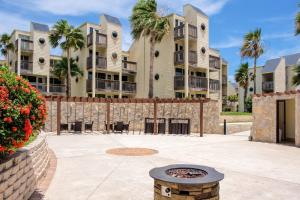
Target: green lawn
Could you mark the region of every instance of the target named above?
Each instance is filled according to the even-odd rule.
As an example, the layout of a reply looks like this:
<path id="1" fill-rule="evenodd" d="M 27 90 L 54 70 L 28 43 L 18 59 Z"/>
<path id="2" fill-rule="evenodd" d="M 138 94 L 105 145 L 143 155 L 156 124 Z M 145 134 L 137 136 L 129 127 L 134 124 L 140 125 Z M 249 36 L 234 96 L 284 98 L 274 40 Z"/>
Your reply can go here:
<path id="1" fill-rule="evenodd" d="M 226 115 L 241 116 L 251 116 L 252 114 L 253 113 L 243 112 L 222 112 L 221 115 Z"/>

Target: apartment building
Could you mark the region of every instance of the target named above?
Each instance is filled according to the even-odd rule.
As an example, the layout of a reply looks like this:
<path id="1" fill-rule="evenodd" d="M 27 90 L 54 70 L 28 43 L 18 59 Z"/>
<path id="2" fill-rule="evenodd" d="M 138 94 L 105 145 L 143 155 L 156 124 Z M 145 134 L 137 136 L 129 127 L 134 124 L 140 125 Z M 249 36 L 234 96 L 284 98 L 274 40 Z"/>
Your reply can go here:
<path id="1" fill-rule="evenodd" d="M 136 79 L 137 66 L 136 62 L 130 60 L 128 52 L 122 51 L 122 26 L 118 18 L 116 18 L 105 14 L 100 16 L 100 24 L 88 23 L 84 23 L 79 27 L 82 31 L 86 39 L 86 43 L 85 47 L 79 50 L 72 52 L 72 56 L 78 63 L 84 73 L 84 77 L 77 79 L 72 79 L 72 96 L 87 96 L 109 98 L 131 98 L 136 96 Z"/>
<path id="2" fill-rule="evenodd" d="M 166 98 L 181 98 L 208 97 L 214 99 L 221 100 L 222 96 L 226 95 L 227 79 L 227 62 L 221 58 L 219 51 L 209 47 L 209 17 L 199 9 L 187 3 L 183 9 L 183 16 L 176 14 L 172 14 L 168 15 L 170 22 L 170 27 L 171 31 L 165 36 L 161 42 L 156 45 L 154 65 L 154 96 Z M 149 89 L 150 44 L 148 38 L 143 37 L 138 40 L 134 41 L 129 50 L 129 59 L 137 61 L 137 73 L 136 77 L 137 83 L 137 97 L 147 97 Z"/>
<path id="3" fill-rule="evenodd" d="M 65 86 L 63 82 L 52 75 L 51 70 L 51 65 L 54 61 L 52 60 L 58 60 L 62 58 L 55 56 L 51 56 L 50 51 L 51 47 L 48 38 L 49 33 L 49 29 L 48 25 L 31 22 L 29 31 L 18 30 L 14 30 L 11 35 L 11 41 L 14 43 L 15 47 L 14 51 L 9 51 L 9 59 L 8 65 L 11 71 L 13 71 L 25 78 L 35 87 L 39 89 L 42 93 L 50 95 L 65 95 Z"/>
<path id="4" fill-rule="evenodd" d="M 300 53 L 288 55 L 277 58 L 271 59 L 266 61 L 265 65 L 261 67 L 257 67 L 256 86 L 256 93 L 259 94 L 265 93 L 282 92 L 300 89 L 300 86 L 297 87 L 292 84 L 292 79 L 295 74 L 294 69 L 298 63 L 300 65 Z M 242 111 L 244 110 L 244 89 L 239 88 L 239 110 Z M 248 97 L 252 95 L 254 90 L 254 84 L 251 80 L 248 89 Z M 252 75 L 253 71 L 253 67 L 249 71 L 249 75 Z"/>

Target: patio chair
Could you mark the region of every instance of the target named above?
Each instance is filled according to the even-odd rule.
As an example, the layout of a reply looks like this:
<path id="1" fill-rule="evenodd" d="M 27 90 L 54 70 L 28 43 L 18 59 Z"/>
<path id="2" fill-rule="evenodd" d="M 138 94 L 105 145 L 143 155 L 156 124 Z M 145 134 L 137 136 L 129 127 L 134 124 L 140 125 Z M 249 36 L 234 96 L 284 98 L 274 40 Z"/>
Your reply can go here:
<path id="1" fill-rule="evenodd" d="M 123 126 L 123 130 L 129 132 L 129 130 L 130 120 L 126 125 L 124 122 Z"/>
<path id="2" fill-rule="evenodd" d="M 71 130 L 75 132 L 82 132 L 82 122 L 80 121 L 76 121 L 75 123 L 71 124 Z"/>
<path id="3" fill-rule="evenodd" d="M 68 124 L 66 124 L 62 123 L 61 125 L 60 123 L 60 130 L 63 131 L 68 131 Z"/>
<path id="4" fill-rule="evenodd" d="M 116 122 L 114 126 L 114 131 L 117 132 L 121 132 L 122 133 L 123 132 L 124 124 L 122 121 L 118 121 L 120 122 Z"/>
<path id="5" fill-rule="evenodd" d="M 85 123 L 85 131 L 89 130 L 89 131 L 93 132 L 93 121 L 90 123 Z"/>

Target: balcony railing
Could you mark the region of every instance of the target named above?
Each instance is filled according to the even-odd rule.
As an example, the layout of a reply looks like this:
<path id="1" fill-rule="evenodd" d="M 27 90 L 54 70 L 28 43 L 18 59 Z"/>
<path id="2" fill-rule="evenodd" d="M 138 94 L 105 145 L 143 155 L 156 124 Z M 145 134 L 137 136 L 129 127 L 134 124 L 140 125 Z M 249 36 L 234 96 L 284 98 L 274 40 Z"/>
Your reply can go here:
<path id="1" fill-rule="evenodd" d="M 47 84 L 32 82 L 30 82 L 31 85 L 39 90 L 40 92 L 45 93 L 47 92 Z"/>
<path id="2" fill-rule="evenodd" d="M 128 61 L 123 60 L 122 63 L 122 65 L 123 71 L 132 72 L 136 72 L 137 70 L 137 64 L 136 62 Z"/>
<path id="3" fill-rule="evenodd" d="M 66 86 L 65 85 L 51 84 L 50 83 L 49 90 L 51 93 L 65 93 L 66 91 Z"/>
<path id="4" fill-rule="evenodd" d="M 106 69 L 107 67 L 107 59 L 105 57 L 97 56 L 96 57 L 96 68 L 101 69 Z M 91 69 L 92 68 L 93 58 L 92 56 L 91 56 L 87 58 L 87 69 Z"/>
<path id="5" fill-rule="evenodd" d="M 101 91 L 119 91 L 119 81 L 108 80 L 100 79 L 96 79 L 95 84 L 96 82 L 96 90 Z M 92 91 L 92 80 L 88 79 L 90 80 L 87 80 L 87 91 L 90 92 Z"/>
<path id="6" fill-rule="evenodd" d="M 20 47 L 21 45 L 21 50 L 26 51 L 33 51 L 33 41 L 31 40 L 21 39 L 17 39 L 15 43 L 16 52 L 18 49 L 18 41 L 21 40 L 21 44 Z"/>
<path id="7" fill-rule="evenodd" d="M 220 81 L 218 80 L 210 79 L 209 82 L 209 87 L 211 91 L 219 91 L 220 89 Z"/>
<path id="8" fill-rule="evenodd" d="M 177 65 L 184 65 L 184 60 L 185 62 L 184 55 L 184 51 L 182 50 L 183 51 L 178 51 L 174 52 L 174 64 Z M 190 65 L 194 65 L 197 64 L 197 52 L 195 51 L 189 51 L 188 57 L 189 59 L 189 63 Z"/>
<path id="9" fill-rule="evenodd" d="M 185 26 L 184 24 L 179 26 L 178 26 L 174 28 L 174 40 L 176 40 L 184 38 L 185 34 Z M 188 29 L 190 30 L 188 30 L 189 34 L 189 39 L 197 39 L 197 27 L 189 24 L 188 27 L 189 25 Z"/>
<path id="10" fill-rule="evenodd" d="M 271 92 L 274 91 L 274 82 L 272 81 L 265 81 L 262 83 L 262 87 L 263 91 L 267 92 Z"/>
<path id="11" fill-rule="evenodd" d="M 107 47 L 107 35 L 100 33 L 96 33 L 96 40 L 95 42 L 96 46 L 102 47 L 105 48 Z M 91 46 L 93 43 L 93 33 L 90 33 L 87 37 L 87 46 Z"/>
<path id="12" fill-rule="evenodd" d="M 124 91 L 126 93 L 136 93 L 136 83 L 128 82 L 122 82 L 122 91 Z"/>
<path id="13" fill-rule="evenodd" d="M 226 75 L 222 75 L 222 84 L 225 85 L 227 84 L 227 76 Z"/>
<path id="14" fill-rule="evenodd" d="M 219 58 L 210 56 L 209 61 L 209 65 L 210 69 L 220 69 L 220 59 Z"/>
<path id="15" fill-rule="evenodd" d="M 208 86 L 207 78 L 203 77 L 201 77 L 189 76 L 189 88 L 194 90 L 205 91 L 207 90 Z M 183 90 L 184 88 L 184 76 L 175 76 L 174 79 L 174 89 L 177 90 Z"/>
<path id="16" fill-rule="evenodd" d="M 32 61 L 22 60 L 21 59 L 20 68 L 20 73 L 31 74 L 33 73 L 33 63 Z M 15 65 L 15 71 L 17 74 L 18 68 L 18 63 L 16 60 Z"/>

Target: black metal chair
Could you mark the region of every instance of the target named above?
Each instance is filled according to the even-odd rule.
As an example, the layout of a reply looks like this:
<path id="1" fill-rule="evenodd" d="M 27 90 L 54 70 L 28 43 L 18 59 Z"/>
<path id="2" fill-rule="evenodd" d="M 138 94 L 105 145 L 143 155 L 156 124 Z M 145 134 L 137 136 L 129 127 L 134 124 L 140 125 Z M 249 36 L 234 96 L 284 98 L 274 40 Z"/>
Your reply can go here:
<path id="1" fill-rule="evenodd" d="M 114 131 L 117 132 L 121 132 L 122 133 L 123 132 L 124 124 L 122 121 L 118 121 L 120 122 L 116 122 L 114 125 Z"/>
<path id="2" fill-rule="evenodd" d="M 129 120 L 128 124 L 125 124 L 124 122 L 123 126 L 123 130 L 129 132 L 130 121 Z"/>
<path id="3" fill-rule="evenodd" d="M 60 123 L 60 131 L 68 131 L 68 124 L 66 124 L 62 123 L 61 125 Z"/>
<path id="4" fill-rule="evenodd" d="M 85 131 L 89 130 L 89 131 L 93 132 L 93 121 L 90 123 L 85 123 Z"/>
<path id="5" fill-rule="evenodd" d="M 82 132 L 82 122 L 80 121 L 76 121 L 75 123 L 71 124 L 71 130 L 75 132 Z"/>

